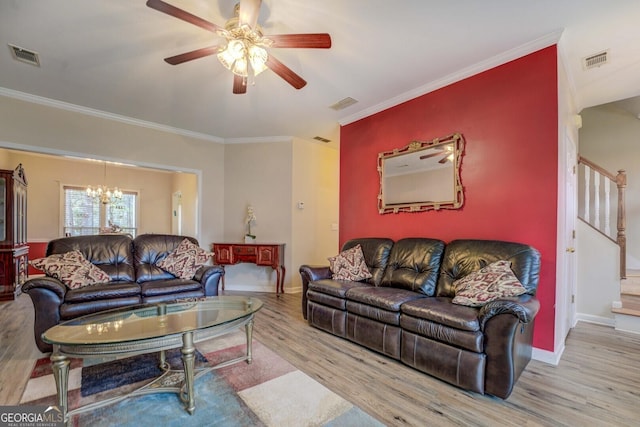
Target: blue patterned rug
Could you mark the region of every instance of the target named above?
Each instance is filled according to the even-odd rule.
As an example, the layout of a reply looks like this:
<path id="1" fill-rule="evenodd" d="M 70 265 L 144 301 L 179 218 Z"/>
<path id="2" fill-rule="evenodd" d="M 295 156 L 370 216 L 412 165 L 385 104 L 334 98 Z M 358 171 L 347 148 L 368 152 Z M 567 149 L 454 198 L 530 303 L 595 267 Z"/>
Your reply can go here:
<path id="1" fill-rule="evenodd" d="M 194 415 L 188 414 L 178 396 L 173 393 L 160 393 L 133 397 L 114 404 L 74 416 L 70 426 L 154 426 L 311 426 L 383 426 L 378 421 L 297 369 L 258 341 L 254 340 L 252 365 L 242 362 L 210 372 L 195 382 L 196 408 Z M 140 380 L 140 372 L 152 372 L 157 362 L 157 355 L 147 355 L 83 367 L 80 360 L 72 360 L 69 381 L 69 407 L 74 408 L 133 390 L 147 383 L 149 379 Z M 21 404 L 56 405 L 55 386 L 48 358 L 38 361 L 21 400 Z M 243 355 L 245 350 L 245 336 L 243 330 L 235 334 L 198 345 L 199 363 L 213 365 Z M 167 356 L 179 366 L 179 350 Z"/>

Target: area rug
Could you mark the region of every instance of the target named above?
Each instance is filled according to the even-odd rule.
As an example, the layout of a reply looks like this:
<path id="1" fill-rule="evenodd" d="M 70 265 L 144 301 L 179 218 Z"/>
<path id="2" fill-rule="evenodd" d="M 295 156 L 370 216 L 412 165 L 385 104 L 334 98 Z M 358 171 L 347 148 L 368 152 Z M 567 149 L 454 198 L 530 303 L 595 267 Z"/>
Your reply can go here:
<path id="1" fill-rule="evenodd" d="M 297 426 L 382 426 L 382 424 L 346 400 L 306 375 L 258 341 L 253 339 L 253 364 L 242 362 L 212 371 L 199 378 L 195 383 L 196 409 L 193 415 L 188 414 L 176 393 L 162 393 L 132 397 L 117 403 L 74 416 L 69 425 L 80 427 L 92 426 Z M 145 355 L 118 360 L 71 360 L 68 401 L 71 409 L 133 390 L 146 383 L 157 374 L 155 355 Z M 23 405 L 55 405 L 57 401 L 54 381 L 48 357 L 37 361 L 21 400 Z M 215 364 L 244 355 L 246 338 L 243 330 L 234 334 L 197 345 L 197 365 Z M 180 365 L 180 355 L 178 351 L 167 354 L 167 360 L 173 365 Z"/>

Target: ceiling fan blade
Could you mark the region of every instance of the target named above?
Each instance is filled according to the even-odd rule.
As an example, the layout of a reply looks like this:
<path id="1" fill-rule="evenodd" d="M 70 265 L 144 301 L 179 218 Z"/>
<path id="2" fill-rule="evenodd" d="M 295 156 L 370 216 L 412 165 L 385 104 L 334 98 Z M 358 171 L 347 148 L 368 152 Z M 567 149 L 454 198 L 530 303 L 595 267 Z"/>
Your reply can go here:
<path id="1" fill-rule="evenodd" d="M 264 36 L 275 43 L 270 47 L 279 48 L 330 48 L 332 43 L 330 35 L 326 33 L 315 33 L 311 34 L 294 34 L 272 35 Z"/>
<path id="2" fill-rule="evenodd" d="M 448 155 L 444 157 L 437 162 L 441 164 L 442 164 L 446 163 L 449 159 L 448 160 L 449 156 L 450 155 Z"/>
<path id="3" fill-rule="evenodd" d="M 212 32 L 216 32 L 223 29 L 221 27 L 181 9 L 171 5 L 161 0 L 148 0 L 146 3 L 147 6 L 160 12 L 164 13 Z"/>
<path id="4" fill-rule="evenodd" d="M 233 93 L 236 94 L 242 94 L 246 93 L 247 87 L 245 78 L 242 77 L 234 74 L 233 87 Z"/>
<path id="5" fill-rule="evenodd" d="M 163 59 L 168 63 L 172 65 L 176 65 L 193 60 L 208 56 L 217 54 L 221 45 L 218 45 L 199 49 Z"/>
<path id="6" fill-rule="evenodd" d="M 270 53 L 266 62 L 267 67 L 269 68 L 277 74 L 295 88 L 300 89 L 308 83 L 288 67 L 274 57 Z"/>
<path id="7" fill-rule="evenodd" d="M 255 29 L 257 24 L 261 4 L 261 0 L 240 0 L 239 17 L 239 25 L 248 25 L 251 29 Z"/>
<path id="8" fill-rule="evenodd" d="M 420 160 L 423 160 L 443 154 L 440 152 L 433 152 L 435 153 L 426 154 L 419 157 Z"/>

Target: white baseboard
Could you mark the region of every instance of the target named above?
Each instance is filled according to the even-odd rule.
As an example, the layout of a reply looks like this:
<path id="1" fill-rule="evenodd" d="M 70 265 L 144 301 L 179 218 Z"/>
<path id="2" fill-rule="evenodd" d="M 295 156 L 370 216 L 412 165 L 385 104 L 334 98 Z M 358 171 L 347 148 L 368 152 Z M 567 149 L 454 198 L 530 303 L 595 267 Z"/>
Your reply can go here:
<path id="1" fill-rule="evenodd" d="M 578 321 L 583 321 L 589 323 L 602 325 L 611 327 L 615 327 L 615 318 L 611 317 L 607 317 L 599 316 L 577 313 L 576 317 Z"/>
<path id="2" fill-rule="evenodd" d="M 225 285 L 225 290 L 230 291 L 255 292 L 272 293 L 276 293 L 275 284 L 271 283 L 254 283 L 250 284 L 242 283 L 230 283 L 226 282 Z M 296 287 L 289 287 L 285 286 L 285 294 L 299 294 L 302 292 L 302 288 L 300 286 Z"/>
<path id="3" fill-rule="evenodd" d="M 549 364 L 557 366 L 558 365 L 565 348 L 564 343 L 563 343 L 560 349 L 554 352 L 549 351 L 540 349 L 534 347 L 532 351 L 532 359 L 538 361 Z"/>
<path id="4" fill-rule="evenodd" d="M 618 331 L 632 333 L 636 334 L 640 334 L 640 317 L 622 314 L 616 314 L 615 319 L 615 329 Z"/>

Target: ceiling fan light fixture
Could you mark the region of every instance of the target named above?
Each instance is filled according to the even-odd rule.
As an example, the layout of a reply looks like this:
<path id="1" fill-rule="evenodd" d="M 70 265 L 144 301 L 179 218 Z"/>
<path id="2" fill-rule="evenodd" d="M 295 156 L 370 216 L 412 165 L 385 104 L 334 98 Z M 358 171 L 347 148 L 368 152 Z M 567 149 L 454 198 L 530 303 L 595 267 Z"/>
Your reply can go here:
<path id="1" fill-rule="evenodd" d="M 267 69 L 266 63 L 268 56 L 265 49 L 246 40 L 239 39 L 229 40 L 226 47 L 219 52 L 217 56 L 222 65 L 236 75 L 243 77 L 248 77 L 251 70 L 254 77 Z"/>

